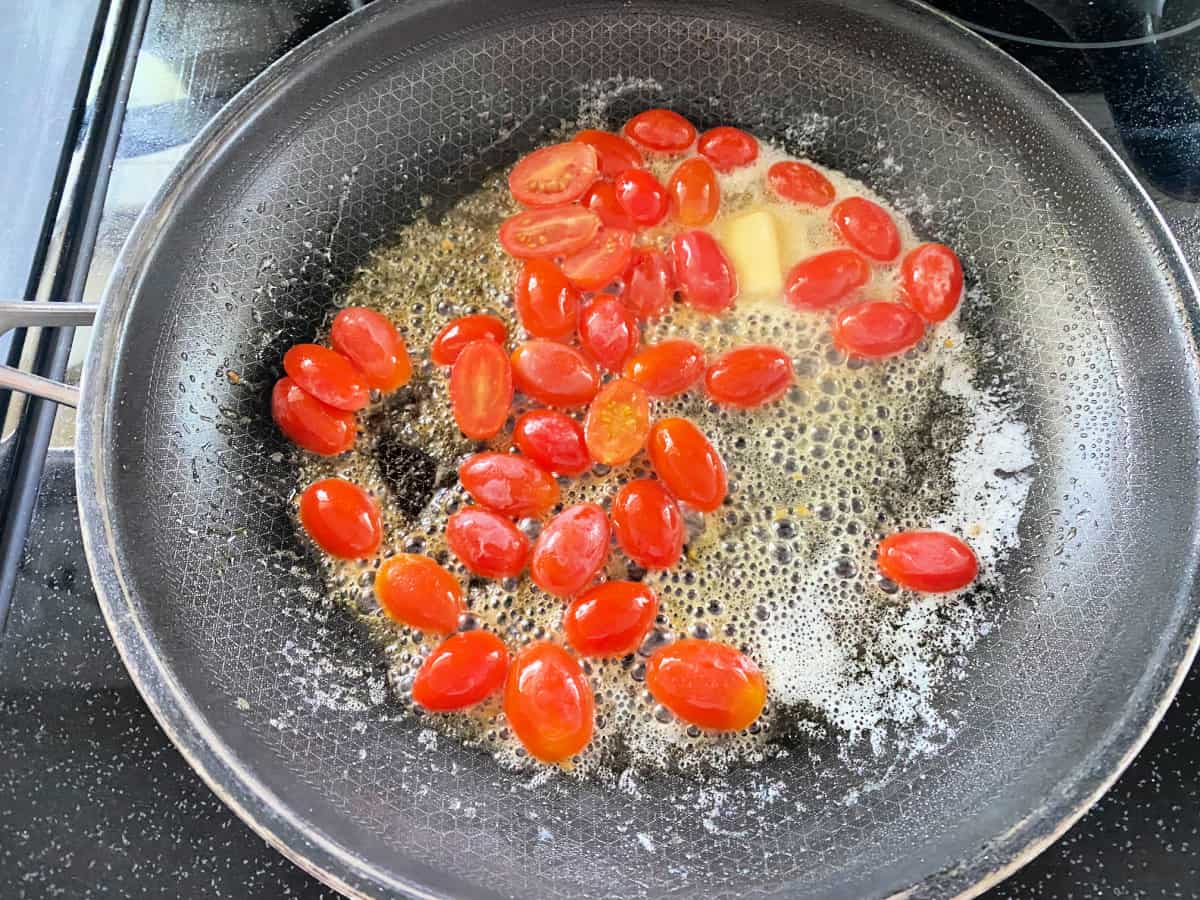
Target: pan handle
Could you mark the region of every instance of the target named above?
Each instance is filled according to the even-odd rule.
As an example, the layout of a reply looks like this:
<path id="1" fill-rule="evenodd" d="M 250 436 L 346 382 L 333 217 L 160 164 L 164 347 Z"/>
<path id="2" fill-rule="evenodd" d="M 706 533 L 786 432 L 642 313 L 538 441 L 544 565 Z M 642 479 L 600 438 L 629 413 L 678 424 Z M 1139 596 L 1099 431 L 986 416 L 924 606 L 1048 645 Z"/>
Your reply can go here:
<path id="1" fill-rule="evenodd" d="M 89 325 L 93 322 L 98 307 L 94 304 L 73 303 L 57 301 L 52 302 L 0 301 L 0 335 L 18 327 L 69 327 Z M 77 387 L 52 380 L 5 365 L 0 365 L 0 389 L 8 389 L 71 407 L 78 407 L 79 391 Z"/>

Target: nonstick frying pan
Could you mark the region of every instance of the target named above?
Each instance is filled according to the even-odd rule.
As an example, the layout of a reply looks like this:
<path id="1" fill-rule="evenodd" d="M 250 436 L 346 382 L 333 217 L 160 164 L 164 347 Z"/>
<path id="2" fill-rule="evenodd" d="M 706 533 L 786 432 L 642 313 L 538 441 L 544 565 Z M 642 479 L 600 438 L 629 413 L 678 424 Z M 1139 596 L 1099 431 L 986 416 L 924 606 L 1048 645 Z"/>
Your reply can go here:
<path id="1" fill-rule="evenodd" d="M 113 635 L 144 697 L 185 756 L 229 806 L 297 863 L 348 894 L 489 897 L 941 896 L 979 892 L 1037 853 L 1070 825 L 1128 764 L 1169 702 L 1195 651 L 1200 385 L 1195 348 L 1196 288 L 1167 229 L 1121 163 L 1068 107 L 1018 64 L 937 14 L 909 3 L 466 2 L 375 3 L 292 51 L 253 82 L 206 129 L 134 228 L 101 307 L 80 401 L 77 468 L 82 522 L 94 579 Z M 789 756 L 706 783 L 645 774 L 621 785 L 516 776 L 397 713 L 377 649 L 353 616 L 321 601 L 318 569 L 293 532 L 286 509 L 295 469 L 269 418 L 267 397 L 285 347 L 312 336 L 356 266 L 401 223 L 438 211 L 584 111 L 616 124 L 637 110 L 663 104 L 702 124 L 735 123 L 861 178 L 912 215 L 921 235 L 959 247 L 981 298 L 965 310 L 964 328 L 996 352 L 988 363 L 1009 387 L 1032 431 L 1037 460 L 1018 547 L 1005 566 L 1007 615 L 938 700 L 958 734 L 941 752 L 899 758 L 828 739 L 795 746 Z"/>

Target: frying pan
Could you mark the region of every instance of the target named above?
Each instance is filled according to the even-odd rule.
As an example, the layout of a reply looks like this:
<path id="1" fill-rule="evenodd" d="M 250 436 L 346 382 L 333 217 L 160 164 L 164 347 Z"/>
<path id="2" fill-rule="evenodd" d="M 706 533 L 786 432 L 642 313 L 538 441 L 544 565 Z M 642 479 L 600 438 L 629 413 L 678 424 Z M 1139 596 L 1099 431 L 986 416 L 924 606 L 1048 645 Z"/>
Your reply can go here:
<path id="1" fill-rule="evenodd" d="M 114 639 L 145 699 L 189 762 L 242 818 L 297 863 L 346 894 L 485 897 L 943 896 L 977 894 L 1050 844 L 1101 794 L 1138 750 L 1174 693 L 1196 649 L 1198 379 L 1195 286 L 1165 225 L 1119 161 L 1070 109 L 1014 61 L 923 6 L 872 2 L 730 3 L 415 0 L 371 5 L 297 48 L 257 78 L 207 127 L 135 227 L 101 305 L 80 396 L 77 467 L 81 517 L 94 580 Z M 1006 615 L 937 700 L 957 734 L 941 751 L 900 757 L 831 738 L 796 744 L 787 757 L 702 782 L 661 774 L 636 774 L 618 784 L 516 775 L 399 714 L 376 649 L 354 616 L 321 600 L 318 569 L 293 532 L 286 509 L 295 471 L 266 404 L 285 347 L 311 337 L 356 266 L 401 224 L 442 210 L 478 182 L 586 111 L 614 125 L 639 109 L 662 104 L 703 125 L 734 123 L 862 179 L 911 214 L 921 235 L 959 247 L 981 298 L 964 309 L 966 331 L 993 351 L 984 368 L 1004 380 L 1030 429 L 1037 458 L 1017 549 L 1004 566 Z"/>

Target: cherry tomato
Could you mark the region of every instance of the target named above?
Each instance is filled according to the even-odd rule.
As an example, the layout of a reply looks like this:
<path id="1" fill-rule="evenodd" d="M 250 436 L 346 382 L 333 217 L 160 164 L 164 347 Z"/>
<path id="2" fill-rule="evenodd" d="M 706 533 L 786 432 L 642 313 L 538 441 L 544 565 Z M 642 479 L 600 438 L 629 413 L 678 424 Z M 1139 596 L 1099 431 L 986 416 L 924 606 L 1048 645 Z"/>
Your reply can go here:
<path id="1" fill-rule="evenodd" d="M 659 607 L 658 599 L 653 590 L 642 583 L 626 581 L 607 581 L 586 591 L 570 603 L 563 617 L 563 627 L 567 641 L 577 652 L 586 657 L 619 657 L 635 652 L 652 626 Z"/>
<path id="2" fill-rule="evenodd" d="M 625 285 L 621 295 L 624 303 L 643 321 L 654 319 L 668 311 L 674 298 L 675 288 L 674 273 L 670 261 L 659 249 L 635 248 L 631 264 L 624 277 Z"/>
<path id="3" fill-rule="evenodd" d="M 788 273 L 785 286 L 785 296 L 792 305 L 800 309 L 825 309 L 836 305 L 847 298 L 851 293 L 868 282 L 871 275 L 870 264 L 858 252 L 848 249 L 838 249 L 811 256 L 797 263 Z"/>
<path id="4" fill-rule="evenodd" d="M 353 446 L 356 435 L 355 414 L 326 405 L 305 392 L 291 378 L 285 377 L 276 382 L 272 394 L 272 417 L 287 438 L 307 451 L 329 456 L 340 454 Z"/>
<path id="5" fill-rule="evenodd" d="M 955 536 L 945 532 L 929 530 L 914 530 L 890 535 L 881 542 L 878 553 L 878 565 L 882 574 L 901 586 L 922 592 L 939 593 L 957 590 L 970 584 L 977 576 L 978 566 L 975 554 L 967 544 Z"/>
<path id="6" fill-rule="evenodd" d="M 737 279 L 732 265 L 714 238 L 707 232 L 695 230 L 679 234 L 672 240 L 671 251 L 673 256 L 675 280 L 686 302 L 703 312 L 718 313 L 731 306 L 738 291 Z"/>
<path id="7" fill-rule="evenodd" d="M 705 353 L 697 343 L 683 339 L 670 339 L 644 348 L 625 365 L 623 375 L 640 385 L 653 397 L 673 396 L 685 392 L 699 381 L 705 371 Z"/>
<path id="8" fill-rule="evenodd" d="M 569 206 L 527 210 L 508 218 L 499 228 L 499 239 L 505 251 L 518 258 L 550 258 L 575 252 L 588 244 L 600 229 L 600 219 L 593 211 L 573 205 Z"/>
<path id="9" fill-rule="evenodd" d="M 700 135 L 697 147 L 699 154 L 704 157 L 719 171 L 725 173 L 749 164 L 758 158 L 758 144 L 755 138 L 740 129 L 727 126 L 721 126 L 709 130 Z"/>
<path id="10" fill-rule="evenodd" d="M 902 261 L 900 271 L 901 298 L 930 324 L 942 321 L 952 313 L 960 301 L 963 285 L 963 274 L 961 264 L 954 251 L 942 244 L 926 243 L 909 252 Z"/>
<path id="11" fill-rule="evenodd" d="M 626 123 L 623 129 L 624 135 L 645 149 L 662 152 L 678 152 L 688 149 L 696 138 L 696 129 L 689 121 L 679 114 L 669 110 L 655 108 L 637 114 Z"/>
<path id="12" fill-rule="evenodd" d="M 322 346 L 314 344 L 297 344 L 286 352 L 283 362 L 285 371 L 295 384 L 321 402 L 338 409 L 354 412 L 364 407 L 369 400 L 369 390 L 365 377 L 351 361 L 341 354 Z"/>
<path id="13" fill-rule="evenodd" d="M 501 347 L 489 339 L 473 341 L 461 350 L 451 370 L 449 389 L 454 418 L 463 434 L 475 440 L 483 440 L 495 436 L 503 427 L 507 419 L 513 396 L 513 375 L 507 355 Z"/>
<path id="14" fill-rule="evenodd" d="M 593 580 L 604 564 L 609 554 L 610 526 L 604 510 L 596 504 L 584 503 L 569 507 L 551 519 L 543 529 L 534 545 L 530 561 L 530 575 L 535 584 L 554 596 L 567 597 L 577 594 Z"/>
<path id="15" fill-rule="evenodd" d="M 585 438 L 590 455 L 597 462 L 612 466 L 622 465 L 632 459 L 644 446 L 650 427 L 649 397 L 645 390 L 634 382 L 621 378 L 604 386 L 591 403 L 584 424 Z"/>
<path id="16" fill-rule="evenodd" d="M 719 404 L 743 408 L 750 408 L 769 402 L 784 393 L 794 380 L 794 370 L 789 356 L 778 348 L 766 345 L 746 345 L 727 352 L 716 359 L 705 372 L 705 386 L 710 397 Z"/>
<path id="17" fill-rule="evenodd" d="M 671 210 L 674 220 L 685 226 L 694 227 L 707 224 L 715 218 L 720 204 L 720 191 L 714 170 L 707 161 L 699 157 L 692 157 L 681 163 L 676 169 L 669 180 L 667 187 L 671 200 Z"/>
<path id="18" fill-rule="evenodd" d="M 597 290 L 610 284 L 627 269 L 632 255 L 633 232 L 619 228 L 602 228 L 588 245 L 566 257 L 562 265 L 562 270 L 573 286 L 586 291 Z"/>
<path id="19" fill-rule="evenodd" d="M 510 190 L 518 203 L 533 207 L 551 207 L 569 203 L 580 198 L 597 178 L 599 169 L 597 150 L 589 144 L 573 141 L 544 147 L 530 153 L 517 162 L 511 171 L 508 180 Z"/>
<path id="20" fill-rule="evenodd" d="M 833 344 L 849 355 L 868 359 L 883 358 L 900 353 L 916 345 L 924 335 L 925 323 L 917 313 L 903 304 L 881 301 L 867 301 L 846 307 L 835 316 L 832 327 Z"/>
<path id="21" fill-rule="evenodd" d="M 585 129 L 575 135 L 574 140 L 591 145 L 598 154 L 600 173 L 603 177 L 611 179 L 628 169 L 641 167 L 645 164 L 642 155 L 636 147 L 622 136 L 599 130 Z"/>
<path id="22" fill-rule="evenodd" d="M 530 549 L 529 540 L 511 521 L 492 511 L 477 507 L 468 507 L 459 510 L 449 516 L 446 527 L 446 540 L 450 549 L 470 571 L 487 578 L 499 579 L 518 576 L 524 570 Z"/>
<path id="23" fill-rule="evenodd" d="M 561 475 L 578 475 L 592 467 L 592 461 L 587 449 L 582 427 L 579 423 L 562 413 L 549 410 L 534 410 L 520 415 L 514 426 L 514 442 L 522 453 L 547 471 Z"/>
<path id="24" fill-rule="evenodd" d="M 559 486 L 553 477 L 528 459 L 509 453 L 486 452 L 472 455 L 459 467 L 459 478 L 464 488 L 477 503 L 503 515 L 516 518 L 541 516 L 558 503 L 560 494 Z"/>
<path id="25" fill-rule="evenodd" d="M 412 554 L 398 554 L 385 560 L 375 578 L 374 589 L 381 606 L 392 619 L 418 630 L 447 635 L 457 629 L 460 614 L 465 610 L 461 587 L 456 577 L 428 556 Z"/>
<path id="26" fill-rule="evenodd" d="M 793 161 L 784 161 L 773 164 L 768 170 L 768 183 L 774 192 L 784 199 L 800 204 L 821 207 L 832 203 L 836 196 L 836 189 L 826 176 L 814 167 L 807 164 Z"/>
<path id="27" fill-rule="evenodd" d="M 360 307 L 342 309 L 335 317 L 331 327 L 330 340 L 334 350 L 349 359 L 363 375 L 369 387 L 385 392 L 395 390 L 408 382 L 412 373 L 412 366 L 403 338 L 388 319 L 374 310 Z"/>
<path id="28" fill-rule="evenodd" d="M 657 224 L 665 218 L 670 206 L 669 195 L 666 189 L 654 175 L 644 169 L 629 169 L 617 176 L 614 182 L 614 192 L 619 203 L 626 213 L 637 225 L 649 227 Z"/>
<path id="29" fill-rule="evenodd" d="M 727 494 L 727 477 L 725 465 L 721 457 L 697 426 L 688 419 L 671 417 L 661 420 L 654 425 L 648 438 L 647 447 L 649 457 L 655 473 L 677 499 L 702 512 L 710 512 L 720 507 Z"/>
<path id="30" fill-rule="evenodd" d="M 596 395 L 600 381 L 599 375 L 592 363 L 579 351 L 566 345 L 544 340 L 531 340 L 519 345 L 511 356 L 512 371 L 517 389 L 534 400 L 545 405 L 571 408 L 585 405 Z"/>
<path id="31" fill-rule="evenodd" d="M 302 493 L 299 504 L 299 515 L 301 523 L 312 540 L 329 554 L 346 559 L 359 559 L 371 556 L 378 550 L 382 539 L 382 527 L 380 514 L 374 499 L 362 488 L 348 481 L 337 478 L 328 478 L 313 483 Z"/>
<path id="32" fill-rule="evenodd" d="M 682 515 L 677 503 L 660 482 L 649 479 L 637 479 L 623 486 L 614 499 L 612 506 L 613 530 L 619 546 L 631 560 L 646 569 L 663 569 L 672 567 L 680 559 L 685 537 L 685 530 Z"/>
<path id="33" fill-rule="evenodd" d="M 883 262 L 889 262 L 895 259 L 900 249 L 900 238 L 898 230 L 890 215 L 879 205 L 863 197 L 849 197 L 836 204 L 831 211 L 832 220 L 836 229 L 850 245 L 872 259 Z"/>
<path id="34" fill-rule="evenodd" d="M 654 698 L 685 722 L 714 731 L 739 731 L 749 726 L 760 714 L 766 702 L 766 681 L 755 663 L 732 647 L 713 641 L 690 638 L 659 648 L 647 662 L 645 684 Z"/>
<path id="35" fill-rule="evenodd" d="M 543 259 L 532 259 L 525 262 L 518 277 L 514 294 L 515 307 L 522 324 L 526 331 L 535 336 L 559 339 L 567 338 L 574 333 L 578 317 L 579 294 L 559 268 L 551 261 Z"/>
<path id="36" fill-rule="evenodd" d="M 578 662 L 558 645 L 540 641 L 528 645 L 517 654 L 509 669 L 504 691 L 504 714 L 513 731 L 531 756 L 548 763 L 559 762 L 574 756 L 586 747 L 593 734 L 595 713 L 593 692 Z"/>
<path id="37" fill-rule="evenodd" d="M 474 314 L 455 319 L 443 327 L 435 337 L 431 345 L 430 354 L 432 360 L 435 364 L 444 366 L 453 364 L 464 347 L 473 341 L 480 340 L 490 340 L 502 347 L 507 337 L 507 330 L 502 320 L 494 316 L 482 314 Z"/>
<path id="38" fill-rule="evenodd" d="M 584 206 L 596 213 L 605 227 L 612 227 L 632 230 L 636 228 L 636 224 L 621 204 L 617 196 L 615 188 L 611 182 L 598 182 L 590 188 L 581 201 Z"/>
<path id="39" fill-rule="evenodd" d="M 618 298 L 610 294 L 602 294 L 593 299 L 582 311 L 579 321 L 580 342 L 584 350 L 606 370 L 618 372 L 636 349 L 641 338 L 635 317 Z"/>
<path id="40" fill-rule="evenodd" d="M 473 630 L 453 635 L 436 648 L 420 667 L 412 685 L 412 699 L 418 705 L 433 712 L 447 712 L 465 709 L 482 701 L 500 689 L 504 682 L 508 664 L 508 655 L 502 639 L 491 633 L 481 630 Z"/>

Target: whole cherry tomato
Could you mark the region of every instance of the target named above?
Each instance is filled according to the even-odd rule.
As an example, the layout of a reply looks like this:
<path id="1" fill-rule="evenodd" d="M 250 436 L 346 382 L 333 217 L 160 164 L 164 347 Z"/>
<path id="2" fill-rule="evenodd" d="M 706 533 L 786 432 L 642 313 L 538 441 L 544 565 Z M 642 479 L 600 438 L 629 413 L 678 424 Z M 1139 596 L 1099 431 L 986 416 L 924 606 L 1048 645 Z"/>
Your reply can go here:
<path id="1" fill-rule="evenodd" d="M 645 164 L 642 155 L 636 147 L 622 136 L 599 130 L 585 129 L 577 133 L 573 139 L 590 145 L 595 149 L 599 158 L 600 174 L 605 178 L 611 179 L 628 169 L 641 167 Z"/>
<path id="2" fill-rule="evenodd" d="M 369 400 L 369 390 L 365 377 L 351 361 L 341 354 L 322 346 L 314 344 L 298 344 L 287 350 L 283 361 L 285 371 L 295 384 L 321 402 L 335 408 L 353 412 L 364 407 Z"/>
<path id="3" fill-rule="evenodd" d="M 526 260 L 519 274 L 514 292 L 514 302 L 519 319 L 527 332 L 534 336 L 560 339 L 567 338 L 574 333 L 578 317 L 579 293 L 553 261 L 542 259 Z"/>
<path id="4" fill-rule="evenodd" d="M 592 461 L 588 452 L 582 427 L 579 423 L 560 412 L 539 409 L 524 413 L 516 421 L 514 428 L 514 442 L 522 453 L 547 471 L 561 475 L 578 475 L 592 467 Z"/>
<path id="5" fill-rule="evenodd" d="M 490 340 L 502 347 L 507 339 L 507 329 L 503 321 L 494 316 L 483 314 L 473 314 L 454 319 L 442 328 L 435 337 L 431 345 L 430 356 L 434 364 L 446 366 L 453 364 L 464 347 L 473 341 L 480 340 Z"/>
<path id="6" fill-rule="evenodd" d="M 503 641 L 492 633 L 481 630 L 473 630 L 453 635 L 436 648 L 424 662 L 415 676 L 412 689 L 412 698 L 417 705 L 434 712 L 449 712 L 465 709 L 482 701 L 500 689 L 504 682 L 508 663 L 508 655 Z"/>
<path id="7" fill-rule="evenodd" d="M 612 227 L 632 230 L 636 228 L 636 224 L 623 207 L 618 199 L 614 185 L 608 181 L 595 183 L 585 195 L 581 204 L 596 213 L 605 227 Z"/>
<path id="8" fill-rule="evenodd" d="M 272 417 L 287 438 L 306 450 L 323 455 L 336 455 L 352 448 L 356 435 L 355 414 L 322 403 L 304 391 L 291 378 L 285 377 L 276 382 L 272 394 Z"/>
<path id="9" fill-rule="evenodd" d="M 882 574 L 901 586 L 922 592 L 939 593 L 957 590 L 970 584 L 978 575 L 978 563 L 975 554 L 967 544 L 955 536 L 945 532 L 929 530 L 914 530 L 890 535 L 881 542 L 878 552 L 878 565 Z"/>
<path id="10" fill-rule="evenodd" d="M 599 375 L 592 363 L 579 351 L 574 348 L 551 341 L 531 340 L 519 345 L 511 356 L 512 371 L 517 389 L 534 400 L 546 405 L 571 408 L 585 405 L 595 396 L 600 384 Z"/>
<path id="11" fill-rule="evenodd" d="M 619 657 L 635 652 L 652 626 L 659 607 L 657 596 L 651 588 L 641 583 L 626 581 L 607 581 L 584 592 L 569 604 L 563 618 L 563 627 L 567 641 L 577 652 L 586 657 Z"/>
<path id="12" fill-rule="evenodd" d="M 738 291 L 737 278 L 732 265 L 717 242 L 709 233 L 697 229 L 679 234 L 673 239 L 671 249 L 674 265 L 675 281 L 686 302 L 703 312 L 718 313 L 731 306 Z"/>
<path id="13" fill-rule="evenodd" d="M 675 287 L 674 271 L 668 258 L 659 249 L 635 248 L 630 266 L 625 275 L 625 285 L 621 296 L 623 301 L 640 320 L 647 321 L 657 318 L 669 310 L 674 299 Z"/>
<path id="14" fill-rule="evenodd" d="M 529 555 L 530 545 L 528 538 L 510 521 L 497 513 L 477 507 L 469 507 L 459 510 L 449 516 L 446 527 L 446 540 L 450 549 L 470 571 L 487 578 L 499 579 L 518 576 L 523 570 Z"/>
<path id="15" fill-rule="evenodd" d="M 620 299 L 610 294 L 600 294 L 584 307 L 579 319 L 580 342 L 585 352 L 605 369 L 615 372 L 619 370 L 636 350 L 640 339 L 640 332 L 635 317 Z"/>
<path id="16" fill-rule="evenodd" d="M 745 345 L 726 352 L 711 363 L 705 374 L 705 386 L 710 397 L 719 404 L 743 408 L 750 408 L 764 404 L 782 395 L 794 381 L 794 372 L 790 357 L 781 349 L 766 345 Z"/>
<path id="17" fill-rule="evenodd" d="M 460 614 L 465 610 L 460 583 L 454 576 L 430 557 L 416 554 L 398 554 L 385 560 L 379 569 L 374 582 L 375 593 L 383 609 L 392 619 L 418 630 L 447 635 L 457 629 Z"/>
<path id="18" fill-rule="evenodd" d="M 739 731 L 749 726 L 760 714 L 766 702 L 766 681 L 755 663 L 732 647 L 713 641 L 689 638 L 658 648 L 647 662 L 645 683 L 655 699 L 685 722 L 713 731 Z"/>
<path id="19" fill-rule="evenodd" d="M 916 345 L 924 335 L 925 322 L 917 313 L 904 304 L 881 301 L 868 301 L 846 307 L 835 316 L 832 327 L 833 344 L 849 355 L 869 359 L 883 358 L 900 353 Z"/>
<path id="20" fill-rule="evenodd" d="M 699 381 L 705 370 L 705 353 L 697 343 L 683 339 L 669 339 L 646 347 L 636 354 L 624 367 L 624 376 L 640 385 L 653 397 L 673 396 L 687 391 Z"/>
<path id="21" fill-rule="evenodd" d="M 727 494 L 727 477 L 725 464 L 719 454 L 695 424 L 686 419 L 673 417 L 661 420 L 654 425 L 648 438 L 647 447 L 649 458 L 656 474 L 677 499 L 702 512 L 710 512 L 720 507 Z"/>
<path id="22" fill-rule="evenodd" d="M 527 210 L 508 218 L 499 228 L 499 239 L 506 252 L 517 258 L 550 258 L 572 253 L 584 247 L 595 237 L 601 226 L 600 218 L 593 211 L 574 205 Z"/>
<path id="23" fill-rule="evenodd" d="M 512 169 L 508 179 L 510 190 L 518 203 L 533 207 L 555 207 L 579 199 L 597 178 L 599 169 L 597 150 L 588 144 L 573 141 L 540 148 L 526 155 Z"/>
<path id="24" fill-rule="evenodd" d="M 797 263 L 788 273 L 785 285 L 785 296 L 792 305 L 800 309 L 824 309 L 837 305 L 869 281 L 871 274 L 870 265 L 862 255 L 852 249 L 836 249 L 805 258 Z"/>
<path id="25" fill-rule="evenodd" d="M 615 228 L 602 228 L 591 242 L 565 258 L 562 265 L 562 270 L 573 286 L 586 291 L 598 290 L 610 284 L 627 269 L 632 255 L 633 233 L 627 229 Z"/>
<path id="26" fill-rule="evenodd" d="M 702 157 L 692 157 L 682 162 L 676 169 L 669 180 L 667 187 L 671 200 L 671 210 L 674 220 L 685 226 L 692 227 L 706 225 L 716 217 L 720 203 L 720 191 L 715 172 L 710 164 Z"/>
<path id="27" fill-rule="evenodd" d="M 568 598 L 578 593 L 592 581 L 603 566 L 609 554 L 610 530 L 609 520 L 601 507 L 590 502 L 569 507 L 551 519 L 543 529 L 535 543 L 530 560 L 530 574 L 533 582 L 550 594 Z"/>
<path id="28" fill-rule="evenodd" d="M 696 138 L 696 129 L 686 118 L 670 110 L 656 108 L 645 111 L 636 115 L 624 125 L 623 134 L 640 146 L 653 151 L 673 153 L 688 149 Z"/>
<path id="29" fill-rule="evenodd" d="M 668 191 L 654 175 L 643 169 L 629 169 L 617 176 L 614 182 L 614 189 L 617 200 L 628 216 L 638 225 L 647 227 L 656 225 L 664 219 L 668 211 L 670 203 Z"/>
<path id="30" fill-rule="evenodd" d="M 768 170 L 768 182 L 773 191 L 782 198 L 798 204 L 821 207 L 832 203 L 836 196 L 836 189 L 826 176 L 814 167 L 807 164 L 793 161 L 784 161 L 773 164 Z"/>
<path id="31" fill-rule="evenodd" d="M 584 423 L 585 440 L 592 459 L 603 464 L 613 466 L 622 465 L 632 459 L 644 446 L 650 427 L 649 397 L 645 390 L 634 382 L 621 378 L 604 386 L 592 401 Z"/>
<path id="32" fill-rule="evenodd" d="M 849 197 L 836 204 L 831 211 L 833 224 L 842 237 L 853 247 L 872 259 L 883 262 L 890 262 L 896 258 L 900 249 L 900 238 L 898 230 L 890 215 L 879 205 L 863 197 Z"/>
<path id="33" fill-rule="evenodd" d="M 531 461 L 520 456 L 507 453 L 484 452 L 471 455 L 459 468 L 459 478 L 464 488 L 477 503 L 503 515 L 516 518 L 541 516 L 559 502 L 560 489 L 554 478 Z"/>
<path id="34" fill-rule="evenodd" d="M 507 419 L 513 396 L 513 376 L 508 357 L 502 347 L 490 340 L 473 341 L 461 350 L 451 370 L 449 389 L 454 418 L 463 434 L 475 440 L 483 440 L 495 436 L 503 427 Z"/>
<path id="35" fill-rule="evenodd" d="M 299 505 L 299 515 L 301 523 L 312 540 L 329 554 L 346 559 L 359 559 L 371 556 L 378 550 L 382 539 L 382 526 L 379 510 L 373 498 L 359 486 L 340 478 L 328 478 L 313 483 L 302 493 Z"/>
<path id="36" fill-rule="evenodd" d="M 962 295 L 963 275 L 961 264 L 954 251 L 942 244 L 926 243 L 909 252 L 902 261 L 900 271 L 901 299 L 929 323 L 936 323 L 945 320 L 956 308 Z"/>
<path id="37" fill-rule="evenodd" d="M 672 567 L 680 559 L 685 537 L 685 531 L 682 514 L 675 500 L 659 482 L 651 479 L 637 479 L 623 486 L 614 499 L 612 506 L 613 531 L 622 550 L 636 563 L 646 569 L 663 569 Z"/>
<path id="38" fill-rule="evenodd" d="M 704 157 L 719 171 L 725 173 L 754 162 L 758 156 L 758 144 L 755 138 L 740 129 L 727 126 L 721 126 L 709 130 L 700 135 L 697 147 L 699 154 Z"/>
<path id="39" fill-rule="evenodd" d="M 363 375 L 369 387 L 385 392 L 395 390 L 408 382 L 412 373 L 411 361 L 403 338 L 388 319 L 376 311 L 361 306 L 342 309 L 335 317 L 331 327 L 330 340 L 334 350 L 349 359 Z"/>
<path id="40" fill-rule="evenodd" d="M 532 757 L 548 763 L 560 762 L 577 754 L 587 746 L 593 734 L 595 713 L 593 692 L 578 662 L 558 645 L 541 641 L 530 644 L 517 653 L 509 669 L 505 685 L 503 705 L 505 716 L 514 733 Z"/>

